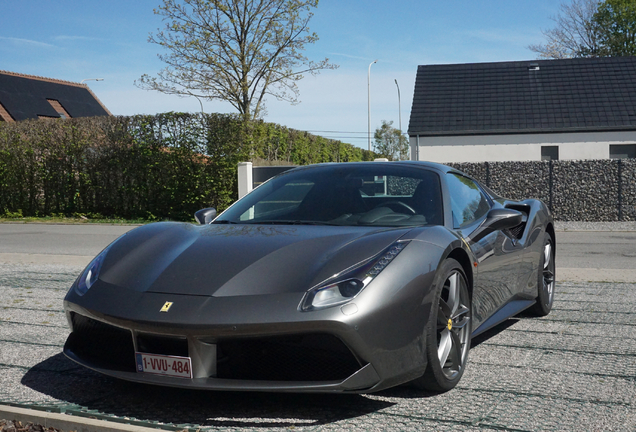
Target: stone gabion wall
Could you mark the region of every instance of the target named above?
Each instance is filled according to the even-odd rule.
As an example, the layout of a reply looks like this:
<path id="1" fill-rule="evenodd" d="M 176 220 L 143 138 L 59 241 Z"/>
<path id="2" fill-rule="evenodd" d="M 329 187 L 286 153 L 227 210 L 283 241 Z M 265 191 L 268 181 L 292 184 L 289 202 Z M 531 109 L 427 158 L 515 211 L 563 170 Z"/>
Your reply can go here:
<path id="1" fill-rule="evenodd" d="M 475 178 L 502 196 L 512 199 L 539 198 L 550 207 L 556 220 L 567 221 L 636 221 L 636 160 L 608 160 L 540 161 L 508 162 L 460 163 L 448 164 Z"/>
<path id="2" fill-rule="evenodd" d="M 559 161 L 553 163 L 553 213 L 556 220 L 586 221 L 618 221 L 618 162 L 613 160 L 592 160 L 588 161 Z"/>
<path id="3" fill-rule="evenodd" d="M 628 221 L 632 221 L 636 220 L 636 160 L 632 159 L 622 160 L 621 187 L 621 193 L 622 201 L 621 206 L 622 212 L 622 220 Z"/>

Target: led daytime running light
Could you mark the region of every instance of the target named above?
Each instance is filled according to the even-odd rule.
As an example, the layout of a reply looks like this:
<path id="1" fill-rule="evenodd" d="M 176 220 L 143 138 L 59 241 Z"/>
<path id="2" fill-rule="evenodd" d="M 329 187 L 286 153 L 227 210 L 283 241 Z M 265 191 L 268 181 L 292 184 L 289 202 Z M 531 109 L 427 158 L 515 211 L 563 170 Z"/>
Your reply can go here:
<path id="1" fill-rule="evenodd" d="M 406 242 L 399 243 L 395 243 L 373 266 L 366 274 L 365 280 L 370 277 L 371 278 L 375 278 L 401 251 L 405 248 L 408 243 Z"/>

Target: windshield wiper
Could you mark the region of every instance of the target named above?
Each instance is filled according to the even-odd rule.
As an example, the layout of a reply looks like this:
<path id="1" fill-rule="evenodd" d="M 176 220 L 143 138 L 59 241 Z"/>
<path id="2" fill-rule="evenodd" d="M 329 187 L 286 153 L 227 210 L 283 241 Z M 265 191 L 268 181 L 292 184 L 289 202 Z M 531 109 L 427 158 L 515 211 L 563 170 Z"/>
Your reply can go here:
<path id="1" fill-rule="evenodd" d="M 213 222 L 211 223 L 213 224 L 237 224 L 237 222 L 235 222 L 228 220 L 218 220 Z"/>

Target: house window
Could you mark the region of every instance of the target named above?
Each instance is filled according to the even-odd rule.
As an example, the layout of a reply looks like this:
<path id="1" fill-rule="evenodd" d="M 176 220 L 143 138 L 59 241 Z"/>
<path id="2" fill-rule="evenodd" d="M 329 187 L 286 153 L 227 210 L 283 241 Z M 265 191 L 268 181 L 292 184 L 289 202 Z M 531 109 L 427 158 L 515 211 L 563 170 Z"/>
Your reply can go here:
<path id="1" fill-rule="evenodd" d="M 610 145 L 610 159 L 632 159 L 636 158 L 636 144 L 623 144 L 621 145 Z"/>
<path id="2" fill-rule="evenodd" d="M 52 106 L 62 119 L 70 118 L 71 117 L 68 113 L 63 107 L 58 100 L 48 99 L 47 100 L 50 104 Z"/>
<path id="3" fill-rule="evenodd" d="M 549 161 L 554 160 L 559 160 L 559 150 L 558 146 L 541 146 L 541 160 Z"/>

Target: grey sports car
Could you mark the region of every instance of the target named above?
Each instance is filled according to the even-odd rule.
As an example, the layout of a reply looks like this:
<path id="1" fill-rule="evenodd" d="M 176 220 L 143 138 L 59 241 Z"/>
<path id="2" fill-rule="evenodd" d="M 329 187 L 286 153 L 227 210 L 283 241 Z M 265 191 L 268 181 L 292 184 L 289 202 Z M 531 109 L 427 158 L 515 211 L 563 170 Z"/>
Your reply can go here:
<path id="1" fill-rule="evenodd" d="M 439 392 L 455 387 L 466 369 L 471 338 L 526 309 L 536 315 L 548 315 L 553 304 L 556 242 L 553 220 L 547 207 L 538 199 L 515 201 L 502 198 L 461 172 L 444 165 L 420 162 L 368 162 L 312 165 L 296 168 L 274 177 L 218 215 L 213 209 L 203 209 L 195 215 L 200 224 L 164 222 L 138 227 L 113 242 L 88 265 L 70 289 L 63 303 L 71 330 L 63 352 L 79 364 L 116 378 L 168 386 L 225 390 L 370 393 L 411 381 L 416 387 Z"/>

